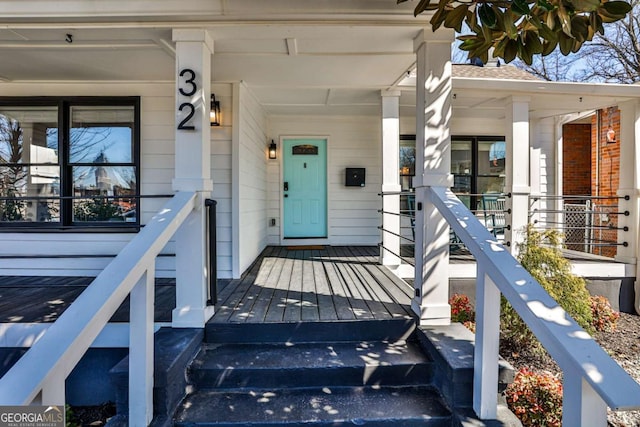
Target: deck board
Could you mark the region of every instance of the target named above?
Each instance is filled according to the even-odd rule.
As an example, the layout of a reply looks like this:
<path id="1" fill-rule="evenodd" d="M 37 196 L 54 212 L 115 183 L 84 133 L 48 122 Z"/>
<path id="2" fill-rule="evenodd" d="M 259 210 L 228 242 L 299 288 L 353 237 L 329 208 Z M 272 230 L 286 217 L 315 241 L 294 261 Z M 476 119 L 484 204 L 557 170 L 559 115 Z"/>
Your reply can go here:
<path id="1" fill-rule="evenodd" d="M 263 323 L 321 321 L 348 321 L 404 318 L 413 319 L 410 307 L 411 287 L 377 263 L 377 247 L 331 247 L 311 247 L 303 248 L 267 247 L 249 268 L 242 278 L 219 280 L 218 299 L 211 323 Z M 0 323 L 47 323 L 55 321 L 92 281 L 93 277 L 36 277 L 2 276 L 0 280 Z M 156 279 L 155 294 L 155 321 L 170 322 L 175 305 L 175 279 Z M 129 322 L 129 302 L 127 298 L 111 319 L 112 322 Z"/>

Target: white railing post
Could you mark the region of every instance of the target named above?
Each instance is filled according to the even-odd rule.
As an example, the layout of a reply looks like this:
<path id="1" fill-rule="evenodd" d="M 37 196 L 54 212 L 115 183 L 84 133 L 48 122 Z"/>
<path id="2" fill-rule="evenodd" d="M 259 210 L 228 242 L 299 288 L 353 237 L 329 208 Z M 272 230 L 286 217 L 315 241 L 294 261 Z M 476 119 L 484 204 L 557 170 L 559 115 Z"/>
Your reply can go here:
<path id="1" fill-rule="evenodd" d="M 478 270 L 476 288 L 476 333 L 475 338 L 474 361 L 473 407 L 476 414 L 482 419 L 497 419 L 497 413 L 499 339 L 500 315 L 500 291 L 491 279 L 485 272 L 482 265 L 478 263 Z"/>
<path id="2" fill-rule="evenodd" d="M 129 426 L 146 426 L 151 422 L 153 416 L 153 387 L 154 365 L 154 285 L 155 269 L 152 263 L 141 278 L 133 288 L 130 295 L 130 338 L 129 361 Z"/>
<path id="3" fill-rule="evenodd" d="M 44 384 L 41 391 L 40 398 L 40 404 L 51 406 L 65 406 L 65 382 L 66 378 L 63 371 L 59 369 L 51 373 Z"/>
<path id="4" fill-rule="evenodd" d="M 579 372 L 574 372 L 569 366 L 563 369 L 563 404 L 562 427 L 598 427 L 607 425 L 607 405 L 603 400 Z"/>

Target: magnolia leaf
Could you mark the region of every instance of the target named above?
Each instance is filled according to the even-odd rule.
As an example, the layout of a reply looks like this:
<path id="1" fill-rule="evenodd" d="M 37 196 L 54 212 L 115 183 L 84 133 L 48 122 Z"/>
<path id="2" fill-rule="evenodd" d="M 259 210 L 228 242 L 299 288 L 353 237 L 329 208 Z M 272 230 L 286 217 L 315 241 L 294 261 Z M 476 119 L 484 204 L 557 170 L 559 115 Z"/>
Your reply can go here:
<path id="1" fill-rule="evenodd" d="M 420 1 L 414 10 L 414 16 L 418 16 L 421 13 L 428 10 L 433 10 L 438 6 L 434 5 L 431 5 L 431 0 L 420 0 Z"/>
<path id="2" fill-rule="evenodd" d="M 593 30 L 598 32 L 603 35 L 604 35 L 604 29 L 602 17 L 596 12 L 592 12 L 589 17 L 590 21 L 590 26 Z"/>
<path id="3" fill-rule="evenodd" d="M 555 6 L 546 0 L 538 0 L 535 5 L 543 9 L 548 12 L 549 11 L 553 10 L 555 7 Z"/>
<path id="4" fill-rule="evenodd" d="M 529 47 L 528 45 L 520 44 L 519 42 L 518 47 L 518 55 L 527 65 L 531 65 L 533 61 L 533 53 Z"/>
<path id="5" fill-rule="evenodd" d="M 538 54 L 542 53 L 543 49 L 542 42 L 541 42 L 537 32 L 533 31 L 526 31 L 524 39 L 524 43 L 528 50 L 533 54 Z"/>
<path id="6" fill-rule="evenodd" d="M 485 3 L 479 6 L 478 10 L 478 14 L 481 22 L 486 26 L 493 29 L 496 25 L 497 21 L 497 17 L 494 11 L 491 6 Z"/>
<path id="7" fill-rule="evenodd" d="M 513 0 L 512 4 L 511 5 L 511 10 L 516 13 L 520 15 L 528 15 L 532 12 L 531 11 L 526 1 L 527 0 Z"/>
<path id="8" fill-rule="evenodd" d="M 562 54 L 566 56 L 567 55 L 572 52 L 572 50 L 574 46 L 574 39 L 563 32 L 559 32 L 558 43 Z"/>
<path id="9" fill-rule="evenodd" d="M 571 0 L 571 2 L 576 10 L 576 11 L 587 12 L 595 11 L 599 8 L 601 4 L 601 0 Z M 619 3 L 624 3 L 623 1 Z"/>
<path id="10" fill-rule="evenodd" d="M 611 1 L 602 3 L 602 7 L 609 13 L 613 15 L 620 15 L 623 17 L 631 11 L 632 7 L 629 3 L 622 1 Z"/>
<path id="11" fill-rule="evenodd" d="M 444 22 L 446 17 L 446 12 L 442 9 L 438 9 L 434 14 L 431 19 L 430 22 L 432 26 L 432 30 L 435 32 Z"/>
<path id="12" fill-rule="evenodd" d="M 470 34 L 461 38 L 462 44 L 461 48 L 471 55 L 486 59 L 490 48 L 494 46 L 494 57 L 502 57 L 507 63 L 518 57 L 529 64 L 536 54 L 547 55 L 557 49 L 564 55 L 578 51 L 586 41 L 591 41 L 596 33 L 604 34 L 604 24 L 618 21 L 626 17 L 633 9 L 627 1 L 617 0 L 470 0 L 464 3 L 460 0 L 419 0 L 413 12 L 417 15 L 428 10 L 434 11 L 430 21 L 433 31 L 442 26 L 461 32 L 464 23 L 468 27 Z M 404 3 L 409 0 L 395 0 L 399 3 Z"/>
<path id="13" fill-rule="evenodd" d="M 511 39 L 516 39 L 518 35 L 518 31 L 514 23 L 514 18 L 513 14 L 509 8 L 503 13 L 504 30 L 505 34 Z"/>
<path id="14" fill-rule="evenodd" d="M 512 61 L 516 56 L 518 52 L 518 47 L 519 45 L 516 40 L 508 39 L 507 43 L 505 47 L 503 59 L 508 63 Z"/>
<path id="15" fill-rule="evenodd" d="M 575 15 L 571 20 L 571 28 L 572 34 L 576 40 L 583 42 L 586 40 L 589 40 L 589 17 L 582 15 Z"/>
<path id="16" fill-rule="evenodd" d="M 458 32 L 462 32 L 462 24 L 466 16 L 466 13 L 468 9 L 468 5 L 464 4 L 461 4 L 446 14 L 444 22 L 445 27 L 454 29 Z"/>
<path id="17" fill-rule="evenodd" d="M 557 42 L 558 37 L 557 36 L 556 32 L 552 31 L 546 24 L 542 24 L 539 29 L 538 33 L 541 38 L 547 41 L 553 41 Z"/>
<path id="18" fill-rule="evenodd" d="M 494 57 L 502 57 L 506 56 L 504 54 L 506 46 L 509 40 L 508 38 L 502 38 L 494 47 L 494 51 L 493 53 Z"/>
<path id="19" fill-rule="evenodd" d="M 546 14 L 545 24 L 552 30 L 555 30 L 556 26 L 557 11 L 551 11 Z"/>
<path id="20" fill-rule="evenodd" d="M 571 31 L 571 19 L 569 14 L 561 2 L 560 2 L 557 14 L 558 17 L 562 26 L 562 30 L 566 35 L 570 37 L 572 36 Z"/>
<path id="21" fill-rule="evenodd" d="M 543 47 L 542 56 L 546 56 L 552 53 L 556 48 L 558 44 L 557 38 L 553 40 L 549 40 L 544 43 L 543 42 Z"/>

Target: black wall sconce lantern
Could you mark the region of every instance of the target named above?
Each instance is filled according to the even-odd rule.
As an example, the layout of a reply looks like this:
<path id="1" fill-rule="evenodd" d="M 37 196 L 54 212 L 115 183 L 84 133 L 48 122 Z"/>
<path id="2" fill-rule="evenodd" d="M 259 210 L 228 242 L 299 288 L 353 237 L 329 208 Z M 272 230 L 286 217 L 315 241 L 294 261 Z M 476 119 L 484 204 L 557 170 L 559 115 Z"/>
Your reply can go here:
<path id="1" fill-rule="evenodd" d="M 271 159 L 276 159 L 277 157 L 277 147 L 274 141 L 275 140 L 272 140 L 268 148 L 268 158 Z"/>
<path id="2" fill-rule="evenodd" d="M 211 94 L 210 117 L 210 125 L 213 126 L 220 126 L 220 102 L 216 101 L 215 94 Z"/>

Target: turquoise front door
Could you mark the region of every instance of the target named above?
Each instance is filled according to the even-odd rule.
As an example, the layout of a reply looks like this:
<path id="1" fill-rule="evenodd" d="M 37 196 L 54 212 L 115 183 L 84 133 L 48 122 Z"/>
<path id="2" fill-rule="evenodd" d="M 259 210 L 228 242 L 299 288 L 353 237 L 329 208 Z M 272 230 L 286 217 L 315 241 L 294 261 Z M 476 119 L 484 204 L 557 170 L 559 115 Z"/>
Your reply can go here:
<path id="1" fill-rule="evenodd" d="M 327 139 L 283 139 L 283 145 L 283 234 L 284 238 L 322 238 L 327 237 L 327 185 L 326 181 L 327 171 Z"/>

